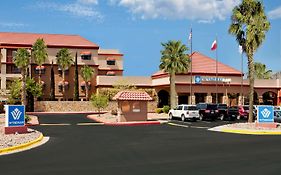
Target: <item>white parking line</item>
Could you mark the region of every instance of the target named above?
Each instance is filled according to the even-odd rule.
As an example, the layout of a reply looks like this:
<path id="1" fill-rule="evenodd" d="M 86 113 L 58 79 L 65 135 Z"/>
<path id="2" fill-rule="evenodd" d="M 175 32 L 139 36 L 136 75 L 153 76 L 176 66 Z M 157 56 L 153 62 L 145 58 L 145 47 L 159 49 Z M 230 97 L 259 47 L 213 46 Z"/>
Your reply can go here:
<path id="1" fill-rule="evenodd" d="M 211 127 L 207 127 L 197 126 L 189 126 L 192 128 L 205 129 L 209 129 Z"/>
<path id="2" fill-rule="evenodd" d="M 180 127 L 189 128 L 189 126 L 183 125 L 172 123 L 168 123 L 169 125 L 174 126 Z"/>
<path id="3" fill-rule="evenodd" d="M 77 123 L 78 126 L 99 126 L 104 125 L 104 123 Z"/>
<path id="4" fill-rule="evenodd" d="M 43 126 L 69 126 L 72 124 L 66 123 L 44 123 L 39 125 Z"/>
<path id="5" fill-rule="evenodd" d="M 201 122 L 210 124 L 211 123 L 213 122 L 203 121 L 201 121 Z"/>

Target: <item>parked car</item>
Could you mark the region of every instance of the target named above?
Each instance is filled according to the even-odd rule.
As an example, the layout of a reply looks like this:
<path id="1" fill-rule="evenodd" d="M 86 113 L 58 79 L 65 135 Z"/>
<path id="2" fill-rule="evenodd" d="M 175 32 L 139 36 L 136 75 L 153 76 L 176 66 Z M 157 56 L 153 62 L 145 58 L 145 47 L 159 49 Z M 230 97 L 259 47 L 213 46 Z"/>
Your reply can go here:
<path id="1" fill-rule="evenodd" d="M 281 123 L 281 109 L 277 108 L 275 108 L 274 113 L 274 122 L 276 122 Z"/>
<path id="2" fill-rule="evenodd" d="M 249 106 L 248 105 L 244 105 L 242 106 L 238 106 L 238 114 L 237 119 L 243 119 L 241 118 L 245 119 L 248 119 L 249 115 Z"/>
<path id="3" fill-rule="evenodd" d="M 199 111 L 199 119 L 202 120 L 209 119 L 214 120 L 218 118 L 219 114 L 219 113 L 218 109 L 217 104 L 207 103 L 199 103 L 198 102 L 197 107 Z"/>
<path id="4" fill-rule="evenodd" d="M 231 120 L 235 120 L 239 114 L 239 111 L 237 106 L 230 106 L 232 107 L 228 107 L 227 114 L 227 118 L 225 119 Z"/>
<path id="5" fill-rule="evenodd" d="M 227 117 L 228 108 L 226 104 L 222 104 L 221 103 L 217 104 L 217 106 L 219 115 L 219 119 L 221 120 L 225 120 L 228 116 Z"/>
<path id="6" fill-rule="evenodd" d="M 181 118 L 182 121 L 185 121 L 187 119 L 191 119 L 195 121 L 198 119 L 199 119 L 199 112 L 196 106 L 194 105 L 189 105 L 181 104 L 183 105 L 179 105 L 174 109 L 169 110 L 168 116 L 169 114 L 169 119 L 171 119 L 171 121 L 174 117 L 177 118 Z"/>

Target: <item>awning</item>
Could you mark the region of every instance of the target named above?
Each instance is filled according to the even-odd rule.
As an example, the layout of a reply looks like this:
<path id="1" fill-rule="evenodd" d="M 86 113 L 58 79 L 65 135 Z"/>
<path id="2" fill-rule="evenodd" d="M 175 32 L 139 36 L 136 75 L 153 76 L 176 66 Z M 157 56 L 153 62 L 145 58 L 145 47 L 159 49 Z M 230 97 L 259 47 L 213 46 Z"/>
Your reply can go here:
<path id="1" fill-rule="evenodd" d="M 45 66 L 36 66 L 36 70 L 44 70 L 45 68 Z"/>
<path id="2" fill-rule="evenodd" d="M 109 57 L 105 60 L 110 61 L 116 61 L 116 59 L 112 57 Z"/>
<path id="3" fill-rule="evenodd" d="M 69 85 L 69 82 L 67 81 L 61 81 L 57 84 L 60 86 L 64 86 L 62 85 L 67 86 Z"/>
<path id="4" fill-rule="evenodd" d="M 106 75 L 115 75 L 117 74 L 113 71 L 108 71 Z"/>
<path id="5" fill-rule="evenodd" d="M 79 55 L 91 55 L 91 51 L 83 51 L 79 53 L 81 54 Z"/>

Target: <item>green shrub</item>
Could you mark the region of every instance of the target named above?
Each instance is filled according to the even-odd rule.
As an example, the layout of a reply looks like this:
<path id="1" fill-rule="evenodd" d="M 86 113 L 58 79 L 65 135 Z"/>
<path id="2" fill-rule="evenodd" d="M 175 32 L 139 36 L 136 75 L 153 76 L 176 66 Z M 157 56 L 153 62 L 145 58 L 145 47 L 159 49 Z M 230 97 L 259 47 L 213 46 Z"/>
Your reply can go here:
<path id="1" fill-rule="evenodd" d="M 28 123 L 31 119 L 31 117 L 27 115 L 25 115 L 25 123 Z"/>
<path id="2" fill-rule="evenodd" d="M 169 110 L 170 110 L 170 106 L 164 106 L 163 108 L 163 112 L 167 114 L 168 114 Z"/>
<path id="3" fill-rule="evenodd" d="M 163 113 L 163 108 L 157 108 L 155 112 L 159 114 L 162 113 Z"/>

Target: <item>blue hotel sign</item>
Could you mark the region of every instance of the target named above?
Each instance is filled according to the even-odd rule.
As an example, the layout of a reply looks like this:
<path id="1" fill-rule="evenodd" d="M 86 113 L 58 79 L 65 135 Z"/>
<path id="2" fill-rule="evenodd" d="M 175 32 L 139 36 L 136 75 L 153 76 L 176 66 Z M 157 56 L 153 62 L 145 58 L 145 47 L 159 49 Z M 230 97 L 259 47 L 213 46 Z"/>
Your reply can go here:
<path id="1" fill-rule="evenodd" d="M 270 123 L 274 122 L 274 107 L 272 106 L 258 106 L 258 111 L 257 116 L 259 124 L 260 123 Z"/>
<path id="2" fill-rule="evenodd" d="M 25 126 L 25 106 L 23 105 L 5 105 L 5 107 L 6 127 L 14 127 Z"/>
<path id="3" fill-rule="evenodd" d="M 212 77 L 198 76 L 194 76 L 194 80 L 195 84 L 201 84 L 203 82 L 213 82 L 217 81 L 220 82 L 229 83 L 231 82 L 231 78 L 214 77 Z"/>

